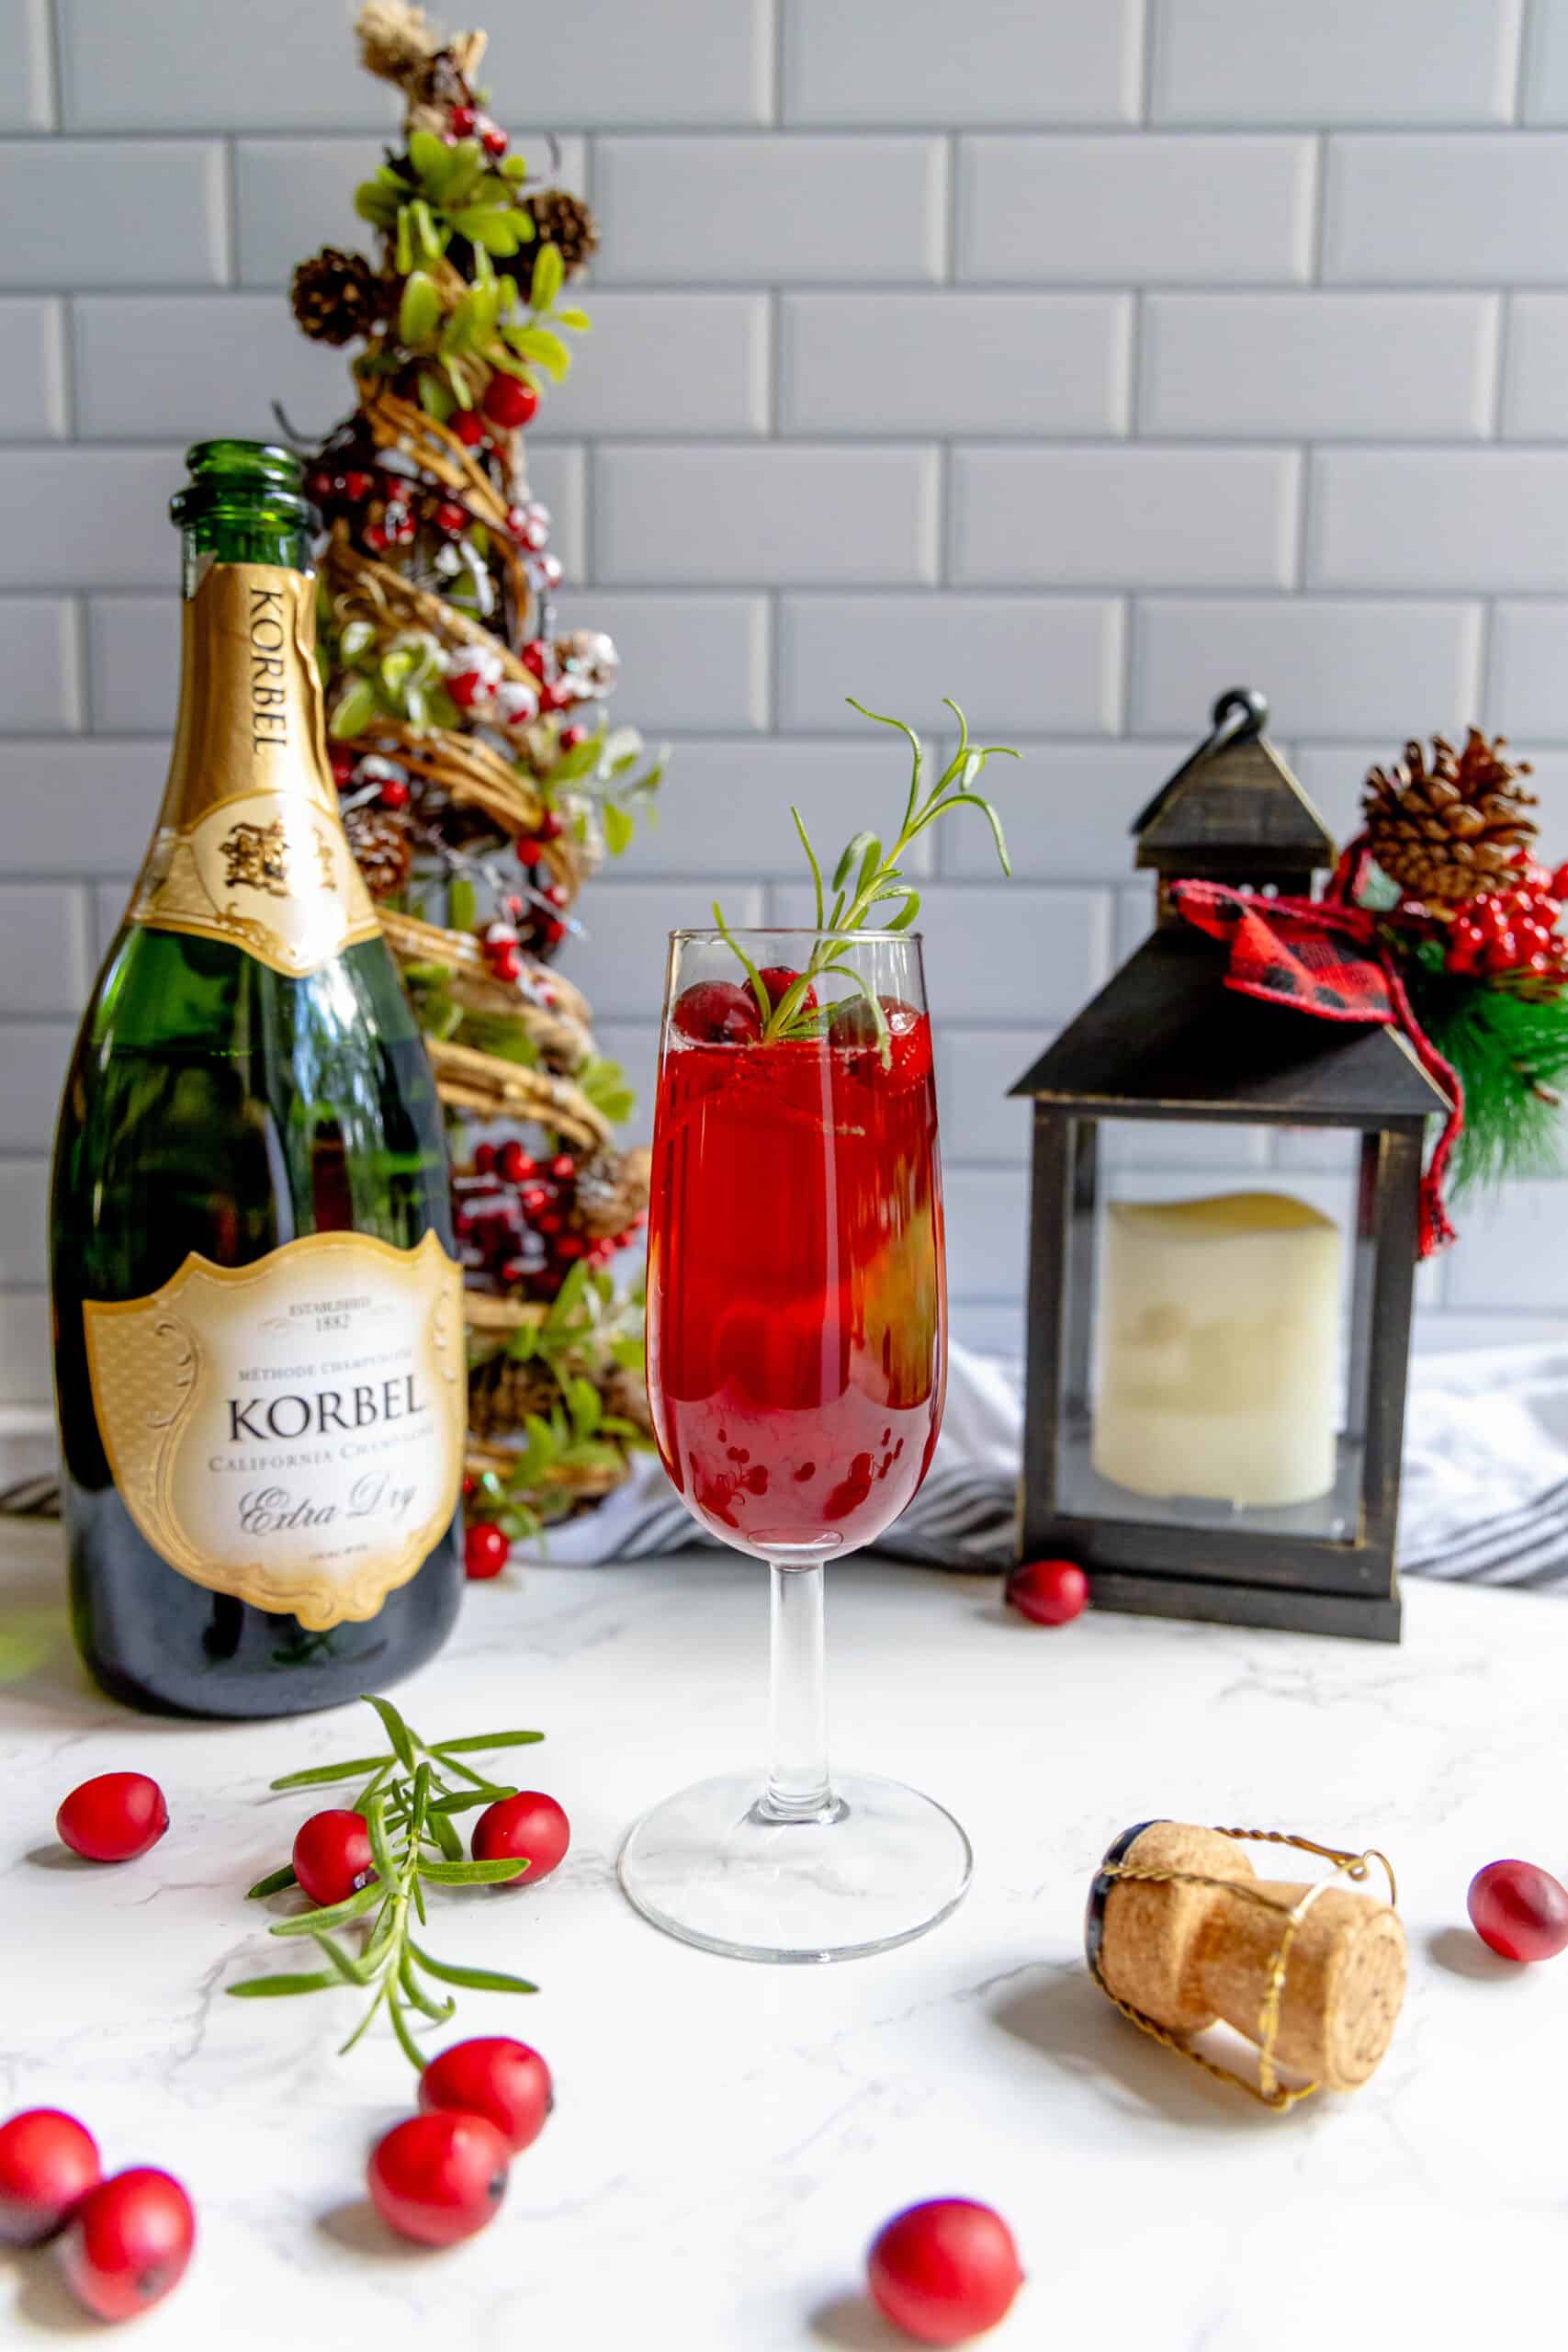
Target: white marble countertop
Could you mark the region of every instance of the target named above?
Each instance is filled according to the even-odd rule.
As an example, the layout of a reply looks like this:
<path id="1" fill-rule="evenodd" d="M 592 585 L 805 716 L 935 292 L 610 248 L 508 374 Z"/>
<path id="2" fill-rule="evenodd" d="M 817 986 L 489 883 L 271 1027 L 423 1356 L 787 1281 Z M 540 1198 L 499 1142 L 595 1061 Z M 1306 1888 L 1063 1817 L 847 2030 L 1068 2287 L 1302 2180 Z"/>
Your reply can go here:
<path id="1" fill-rule="evenodd" d="M 990 2345 L 1215 2352 L 1506 2344 L 1560 2303 L 1568 2188 L 1568 1959 L 1530 1971 L 1493 1961 L 1465 1925 L 1464 1888 L 1481 1863 L 1510 1852 L 1568 1869 L 1564 1761 L 1568 1604 L 1470 1589 L 1411 1587 L 1402 1649 L 1093 1616 L 1055 1634 L 1004 1618 L 990 1581 L 851 1563 L 829 1579 L 836 1740 L 845 1758 L 919 1781 L 959 1813 L 977 1849 L 971 1896 L 932 1936 L 877 1959 L 809 1971 L 728 1963 L 667 1940 L 630 1913 L 612 1875 L 621 1833 L 648 1800 L 760 1751 L 765 1600 L 762 1572 L 720 1559 L 531 1573 L 473 1589 L 449 1650 L 398 1694 L 430 1736 L 516 1723 L 546 1730 L 525 1775 L 567 1804 L 576 1838 L 561 1872 L 535 1894 L 451 1895 L 430 1939 L 439 1951 L 536 1977 L 536 1999 L 462 1995 L 461 2031 L 515 2031 L 548 2056 L 559 2102 L 541 2142 L 516 2162 L 502 2217 L 468 2245 L 433 2256 L 391 2242 L 363 2201 L 363 2162 L 373 2137 L 411 2103 L 412 2073 L 389 2037 L 333 2055 L 356 2012 L 352 1992 L 264 2005 L 225 2001 L 225 1984 L 283 1961 L 243 1889 L 285 1854 L 308 1800 L 264 1795 L 270 1775 L 378 1745 L 361 1709 L 272 1725 L 229 1727 L 136 1719 L 87 1691 L 65 1634 L 54 1530 L 14 1525 L 0 1537 L 0 2110 L 57 2102 L 90 2123 L 111 2167 L 151 2161 L 182 2177 L 198 2206 L 198 2251 L 183 2287 L 133 2332 L 149 2352 L 373 2344 L 381 2351 L 891 2352 L 897 2340 L 862 2299 L 863 2245 L 903 2202 L 950 2192 L 994 2201 L 1014 2226 L 1031 2281 Z M 1091 1868 L 1113 1833 L 1149 1815 L 1272 1826 L 1388 1850 L 1397 1868 L 1414 1966 L 1406 2011 L 1382 2070 L 1361 2093 L 1273 2116 L 1154 2046 L 1114 2014 L 1084 1973 L 1079 1924 Z M 133 1766 L 163 1781 L 174 1826 L 152 1856 L 116 1871 L 71 1863 L 52 1838 L 58 1800 L 90 1773 Z M 39 2256 L 0 2257 L 0 2342 L 94 2333 Z"/>

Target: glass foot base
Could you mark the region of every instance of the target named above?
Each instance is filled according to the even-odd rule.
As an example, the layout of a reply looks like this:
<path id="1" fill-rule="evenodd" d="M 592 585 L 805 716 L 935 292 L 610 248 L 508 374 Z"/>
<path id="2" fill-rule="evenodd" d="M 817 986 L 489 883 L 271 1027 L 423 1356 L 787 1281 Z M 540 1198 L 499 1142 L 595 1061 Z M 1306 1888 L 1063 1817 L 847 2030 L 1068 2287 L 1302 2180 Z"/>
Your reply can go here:
<path id="1" fill-rule="evenodd" d="M 869 1955 L 908 1942 L 953 1911 L 968 1887 L 974 1857 L 964 1829 L 939 1804 L 901 1784 L 872 1775 L 835 1776 L 836 1809 L 829 1818 L 777 1821 L 761 1813 L 758 1778 L 735 1772 L 698 1782 L 654 1807 L 631 1830 L 620 1856 L 619 1877 L 629 1901 L 653 1924 L 691 1944 L 729 1956 L 780 1963 L 825 1962 Z"/>

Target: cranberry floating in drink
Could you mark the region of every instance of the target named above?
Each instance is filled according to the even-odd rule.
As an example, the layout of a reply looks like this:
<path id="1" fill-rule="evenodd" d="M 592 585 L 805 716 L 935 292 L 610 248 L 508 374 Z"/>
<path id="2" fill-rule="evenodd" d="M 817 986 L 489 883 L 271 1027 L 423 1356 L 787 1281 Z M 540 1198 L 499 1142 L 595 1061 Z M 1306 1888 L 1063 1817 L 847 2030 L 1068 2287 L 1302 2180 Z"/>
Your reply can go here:
<path id="1" fill-rule="evenodd" d="M 949 766 L 924 790 L 919 745 L 903 823 L 888 850 L 870 832 L 852 839 L 827 886 L 796 812 L 816 886 L 817 922 L 807 931 L 737 932 L 725 925 L 671 934 L 653 1159 L 648 1282 L 648 1375 L 654 1430 L 666 1471 L 692 1515 L 724 1544 L 771 1565 L 773 1621 L 772 1763 L 765 1781 L 737 1772 L 705 1781 L 656 1807 L 634 1828 L 621 1857 L 622 1885 L 646 1917 L 686 1940 L 735 1956 L 776 1961 L 830 1960 L 886 1950 L 943 1918 L 966 1890 L 972 1854 L 962 1828 L 938 1804 L 891 1781 L 829 1774 L 823 1680 L 823 1566 L 876 1539 L 908 1505 L 925 1477 L 941 1427 L 945 1370 L 945 1277 L 937 1110 L 915 890 L 899 865 L 924 828 L 953 806 L 979 806 L 1002 841 L 995 815 L 972 789 L 986 757 L 964 735 Z"/>

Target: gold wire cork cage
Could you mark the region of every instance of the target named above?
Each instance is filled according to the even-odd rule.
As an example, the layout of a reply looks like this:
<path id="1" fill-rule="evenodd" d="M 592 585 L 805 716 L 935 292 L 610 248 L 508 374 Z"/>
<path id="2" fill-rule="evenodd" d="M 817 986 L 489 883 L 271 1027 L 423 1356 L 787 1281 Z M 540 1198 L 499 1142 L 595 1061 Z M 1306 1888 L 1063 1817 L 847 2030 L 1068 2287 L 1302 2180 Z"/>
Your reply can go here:
<path id="1" fill-rule="evenodd" d="M 1121 2013 L 1162 2045 L 1279 2112 L 1321 2089 L 1352 2090 L 1370 2078 L 1388 2048 L 1403 2003 L 1407 1955 L 1393 1868 L 1376 1849 L 1356 1854 L 1283 1831 L 1212 1828 L 1158 1820 L 1135 1824 L 1113 1841 L 1095 1872 L 1086 1917 L 1086 1954 L 1091 1976 Z M 1248 1841 L 1289 1847 L 1333 1863 L 1330 1875 L 1308 1883 L 1259 1881 L 1243 1847 Z M 1195 2045 L 1195 2040 L 1222 2020 L 1256 2047 L 1256 2081 Z M 1376 1864 L 1388 1881 L 1386 1905 L 1359 1893 Z"/>

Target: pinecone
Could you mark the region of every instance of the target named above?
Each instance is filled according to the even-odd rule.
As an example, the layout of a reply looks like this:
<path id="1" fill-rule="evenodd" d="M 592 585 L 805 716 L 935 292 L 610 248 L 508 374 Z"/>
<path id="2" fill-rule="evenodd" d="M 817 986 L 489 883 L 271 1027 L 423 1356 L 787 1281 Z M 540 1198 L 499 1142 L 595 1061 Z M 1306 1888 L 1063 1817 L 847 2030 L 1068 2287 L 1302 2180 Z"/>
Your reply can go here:
<path id="1" fill-rule="evenodd" d="M 1370 770 L 1363 801 L 1369 846 L 1379 866 L 1407 896 L 1441 907 L 1455 907 L 1496 886 L 1513 868 L 1518 853 L 1535 838 L 1536 826 L 1525 812 L 1537 799 L 1516 781 L 1531 770 L 1503 756 L 1506 740 L 1499 736 L 1493 743 L 1472 726 L 1461 752 L 1440 737 L 1434 737 L 1430 758 L 1416 741 L 1406 743 L 1404 761 Z"/>
<path id="2" fill-rule="evenodd" d="M 543 190 L 528 198 L 521 209 L 534 220 L 536 240 L 523 246 L 508 266 L 525 300 L 530 297 L 536 259 L 543 244 L 554 244 L 560 255 L 567 280 L 581 273 L 599 243 L 594 215 L 585 202 L 563 189 Z"/>
<path id="3" fill-rule="evenodd" d="M 373 899 L 387 899 L 404 886 L 412 865 L 412 848 L 406 819 L 370 801 L 346 810 L 343 821 L 351 850 Z"/>
<path id="4" fill-rule="evenodd" d="M 383 281 L 363 255 L 328 247 L 296 266 L 291 286 L 291 303 L 299 326 L 308 337 L 338 346 L 369 334 L 385 310 Z"/>
<path id="5" fill-rule="evenodd" d="M 580 1164 L 576 1172 L 575 1228 L 592 1238 L 609 1238 L 621 1236 L 648 1205 L 651 1154 L 642 1146 L 624 1152 L 602 1154 L 592 1160 Z"/>

